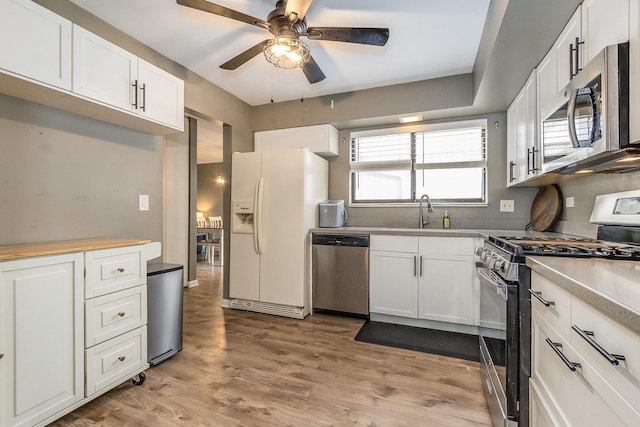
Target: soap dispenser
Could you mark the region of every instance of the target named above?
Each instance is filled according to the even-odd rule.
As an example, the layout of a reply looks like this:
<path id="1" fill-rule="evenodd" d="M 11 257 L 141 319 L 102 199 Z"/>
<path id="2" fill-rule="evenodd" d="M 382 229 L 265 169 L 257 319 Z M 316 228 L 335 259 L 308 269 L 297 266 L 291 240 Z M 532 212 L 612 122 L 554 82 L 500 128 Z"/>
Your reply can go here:
<path id="1" fill-rule="evenodd" d="M 445 211 L 443 218 L 443 228 L 445 229 L 449 229 L 450 227 L 450 219 L 448 213 L 448 211 Z"/>

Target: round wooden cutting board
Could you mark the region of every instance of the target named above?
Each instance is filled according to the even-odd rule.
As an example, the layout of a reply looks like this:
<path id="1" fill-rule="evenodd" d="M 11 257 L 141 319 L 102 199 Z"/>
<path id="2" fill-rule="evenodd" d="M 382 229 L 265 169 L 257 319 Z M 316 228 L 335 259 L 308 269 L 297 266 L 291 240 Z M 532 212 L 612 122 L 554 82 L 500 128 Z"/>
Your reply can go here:
<path id="1" fill-rule="evenodd" d="M 547 185 L 540 188 L 532 203 L 530 216 L 532 228 L 536 231 L 547 231 L 555 224 L 560 214 L 562 207 L 562 196 L 558 187 L 554 185 Z"/>

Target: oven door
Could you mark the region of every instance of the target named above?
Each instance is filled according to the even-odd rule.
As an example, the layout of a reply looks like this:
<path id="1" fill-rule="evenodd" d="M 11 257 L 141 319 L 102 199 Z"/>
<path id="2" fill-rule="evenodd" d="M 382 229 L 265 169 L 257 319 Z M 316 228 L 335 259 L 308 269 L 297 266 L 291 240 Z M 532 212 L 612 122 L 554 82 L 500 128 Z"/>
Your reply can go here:
<path id="1" fill-rule="evenodd" d="M 481 262 L 476 262 L 476 272 L 482 284 L 480 292 L 480 329 L 479 340 L 484 386 L 494 426 L 501 426 L 514 425 L 518 417 L 517 397 L 518 383 L 518 347 L 517 284 L 509 283 L 505 281 Z"/>

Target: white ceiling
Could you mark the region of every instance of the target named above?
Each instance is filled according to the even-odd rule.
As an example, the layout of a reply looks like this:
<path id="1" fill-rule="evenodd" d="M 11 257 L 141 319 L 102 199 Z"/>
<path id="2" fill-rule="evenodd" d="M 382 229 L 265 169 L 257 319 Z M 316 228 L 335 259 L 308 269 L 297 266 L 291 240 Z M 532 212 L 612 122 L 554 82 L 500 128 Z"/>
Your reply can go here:
<path id="1" fill-rule="evenodd" d="M 318 83 L 310 85 L 300 70 L 275 69 L 260 54 L 236 70 L 222 70 L 218 66 L 263 40 L 272 37 L 268 31 L 243 23 L 176 4 L 175 0 L 70 0 L 76 4 L 253 106 L 296 99 L 312 97 L 472 72 L 490 0 L 314 0 L 306 14 L 308 26 L 355 27 L 386 27 L 391 31 L 387 46 L 378 47 L 347 43 L 303 39 L 310 47 L 312 55 L 328 78 Z M 215 3 L 264 20 L 275 6 L 276 0 L 216 0 Z"/>

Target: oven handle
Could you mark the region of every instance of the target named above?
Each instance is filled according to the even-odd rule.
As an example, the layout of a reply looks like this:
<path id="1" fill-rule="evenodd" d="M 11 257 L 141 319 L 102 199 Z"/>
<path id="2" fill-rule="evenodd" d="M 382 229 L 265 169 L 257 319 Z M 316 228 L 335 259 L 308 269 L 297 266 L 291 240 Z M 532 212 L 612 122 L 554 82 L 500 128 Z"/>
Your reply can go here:
<path id="1" fill-rule="evenodd" d="M 541 303 L 547 307 L 552 306 L 550 305 L 555 305 L 555 301 L 549 301 L 543 298 L 542 296 L 542 292 L 529 289 L 529 293 L 541 302 Z"/>
<path id="2" fill-rule="evenodd" d="M 576 368 L 581 368 L 581 364 L 576 362 L 571 362 L 564 354 L 560 349 L 563 345 L 560 343 L 555 343 L 549 338 L 545 338 L 547 343 L 560 358 L 567 367 L 572 371 L 576 371 Z"/>
<path id="3" fill-rule="evenodd" d="M 493 275 L 486 273 L 491 271 L 481 262 L 476 262 L 476 272 L 483 280 L 485 282 L 493 286 L 498 294 L 502 296 L 506 301 L 507 297 L 505 288 L 507 287 L 506 283 L 502 282 L 495 277 L 490 277 Z"/>

